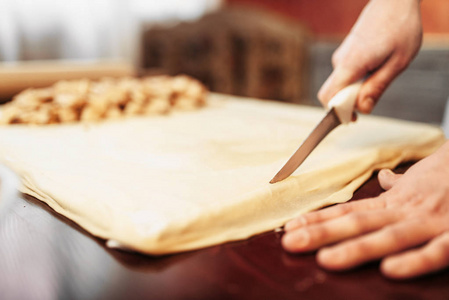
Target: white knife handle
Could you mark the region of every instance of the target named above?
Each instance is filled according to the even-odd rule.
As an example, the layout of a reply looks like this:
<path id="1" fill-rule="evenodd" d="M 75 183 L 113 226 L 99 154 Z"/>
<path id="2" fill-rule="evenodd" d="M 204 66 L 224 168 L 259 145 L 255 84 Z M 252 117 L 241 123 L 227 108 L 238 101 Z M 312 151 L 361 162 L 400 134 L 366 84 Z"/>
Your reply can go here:
<path id="1" fill-rule="evenodd" d="M 363 83 L 363 81 L 361 80 L 346 87 L 341 90 L 329 101 L 328 106 L 329 109 L 334 108 L 338 117 L 343 125 L 351 122 L 355 106 L 355 103 Z"/>

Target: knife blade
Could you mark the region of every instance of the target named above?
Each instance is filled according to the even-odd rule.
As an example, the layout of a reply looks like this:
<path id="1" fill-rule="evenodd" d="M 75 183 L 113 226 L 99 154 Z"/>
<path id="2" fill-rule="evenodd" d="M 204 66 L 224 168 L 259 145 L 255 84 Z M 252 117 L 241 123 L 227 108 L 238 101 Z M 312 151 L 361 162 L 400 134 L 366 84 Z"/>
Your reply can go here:
<path id="1" fill-rule="evenodd" d="M 273 178 L 270 182 L 272 184 L 280 181 L 290 176 L 305 160 L 310 154 L 331 131 L 341 124 L 347 124 L 352 120 L 352 116 L 354 112 L 354 105 L 362 85 L 362 80 L 346 87 L 337 93 L 331 100 L 328 105 L 330 109 L 325 116 L 309 135 L 295 152 L 277 174 Z"/>
<path id="2" fill-rule="evenodd" d="M 342 124 L 336 113 L 334 108 L 332 108 L 304 141 L 283 167 L 274 177 L 269 183 L 275 183 L 284 179 L 291 175 L 304 161 L 309 155 L 328 134 L 339 125 Z"/>

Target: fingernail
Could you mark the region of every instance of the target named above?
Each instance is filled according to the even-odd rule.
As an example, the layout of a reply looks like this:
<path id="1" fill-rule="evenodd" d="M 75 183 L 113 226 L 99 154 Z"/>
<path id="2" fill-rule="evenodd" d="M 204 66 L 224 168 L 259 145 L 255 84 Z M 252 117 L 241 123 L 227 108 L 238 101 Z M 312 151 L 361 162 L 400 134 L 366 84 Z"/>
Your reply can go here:
<path id="1" fill-rule="evenodd" d="M 297 250 L 301 250 L 310 244 L 310 237 L 309 233 L 303 230 L 297 230 L 299 231 L 289 233 L 284 236 L 284 245 L 285 245 L 290 249 Z"/>
<path id="2" fill-rule="evenodd" d="M 317 259 L 320 264 L 326 267 L 332 267 L 339 264 L 343 261 L 344 257 L 344 253 L 340 250 L 336 249 L 331 249 L 323 248 L 325 249 L 320 250 L 317 255 Z"/>
<path id="3" fill-rule="evenodd" d="M 386 259 L 382 261 L 381 266 L 382 271 L 388 272 L 389 273 L 393 270 L 400 266 L 393 261 L 391 260 Z"/>
<path id="4" fill-rule="evenodd" d="M 407 267 L 407 266 L 401 263 L 399 263 L 393 259 L 384 259 L 381 264 L 380 268 L 381 268 L 382 273 L 390 277 L 400 277 L 405 274 Z"/>
<path id="5" fill-rule="evenodd" d="M 379 175 L 377 176 L 380 176 L 383 180 L 387 180 L 388 181 L 393 179 L 395 174 L 394 172 L 389 169 L 383 169 L 379 171 Z"/>
<path id="6" fill-rule="evenodd" d="M 370 97 L 368 97 L 363 100 L 362 99 L 360 110 L 363 113 L 371 113 L 372 109 L 373 110 L 375 103 L 374 99 Z"/>
<path id="7" fill-rule="evenodd" d="M 390 176 L 395 174 L 391 171 L 393 170 L 387 169 L 383 169 L 378 172 L 382 175 L 380 176 Z"/>
<path id="8" fill-rule="evenodd" d="M 285 226 L 284 229 L 286 231 L 290 231 L 294 229 L 299 228 L 307 224 L 307 223 L 304 217 L 301 216 L 297 218 L 288 222 Z"/>

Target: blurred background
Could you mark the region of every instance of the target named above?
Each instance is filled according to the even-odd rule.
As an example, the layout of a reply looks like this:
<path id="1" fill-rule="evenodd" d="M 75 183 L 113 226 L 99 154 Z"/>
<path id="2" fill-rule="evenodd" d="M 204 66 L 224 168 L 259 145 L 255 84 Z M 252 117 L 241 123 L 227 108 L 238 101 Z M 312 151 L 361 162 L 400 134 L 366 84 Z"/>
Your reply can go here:
<path id="1" fill-rule="evenodd" d="M 103 76 L 174 74 L 185 73 L 200 79 L 213 91 L 223 93 L 311 105 L 319 105 L 316 96 L 317 91 L 331 71 L 331 56 L 357 19 L 367 0 L 139 0 L 84 0 L 68 1 L 46 0 L 0 0 L 0 98 L 7 99 L 22 88 L 48 85 L 54 80 L 80 77 L 97 78 Z M 373 114 L 438 124 L 443 122 L 449 94 L 449 0 L 426 0 L 421 3 L 425 35 L 423 48 L 413 63 L 394 83 L 383 97 Z"/>

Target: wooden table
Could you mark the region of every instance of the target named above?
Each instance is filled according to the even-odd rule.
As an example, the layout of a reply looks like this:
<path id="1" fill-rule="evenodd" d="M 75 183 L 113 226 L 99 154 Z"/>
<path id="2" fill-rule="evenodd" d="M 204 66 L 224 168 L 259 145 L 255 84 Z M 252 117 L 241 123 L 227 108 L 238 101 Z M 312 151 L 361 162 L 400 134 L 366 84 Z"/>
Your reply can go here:
<path id="1" fill-rule="evenodd" d="M 67 219 L 56 214 L 44 204 L 28 196 L 20 196 L 0 218 L 0 299 L 131 299 L 135 298 L 156 299 L 449 299 L 449 270 L 411 281 L 399 282 L 385 279 L 378 270 L 378 263 L 373 263 L 348 272 L 333 273 L 322 270 L 315 262 L 314 254 L 292 255 L 283 251 L 280 244 L 282 232 L 271 232 L 257 236 L 245 241 L 229 243 L 183 254 L 161 257 L 151 257 L 107 249 L 103 241 L 92 236 Z M 381 191 L 376 178 L 372 177 L 355 195 L 354 199 L 378 195 Z"/>

